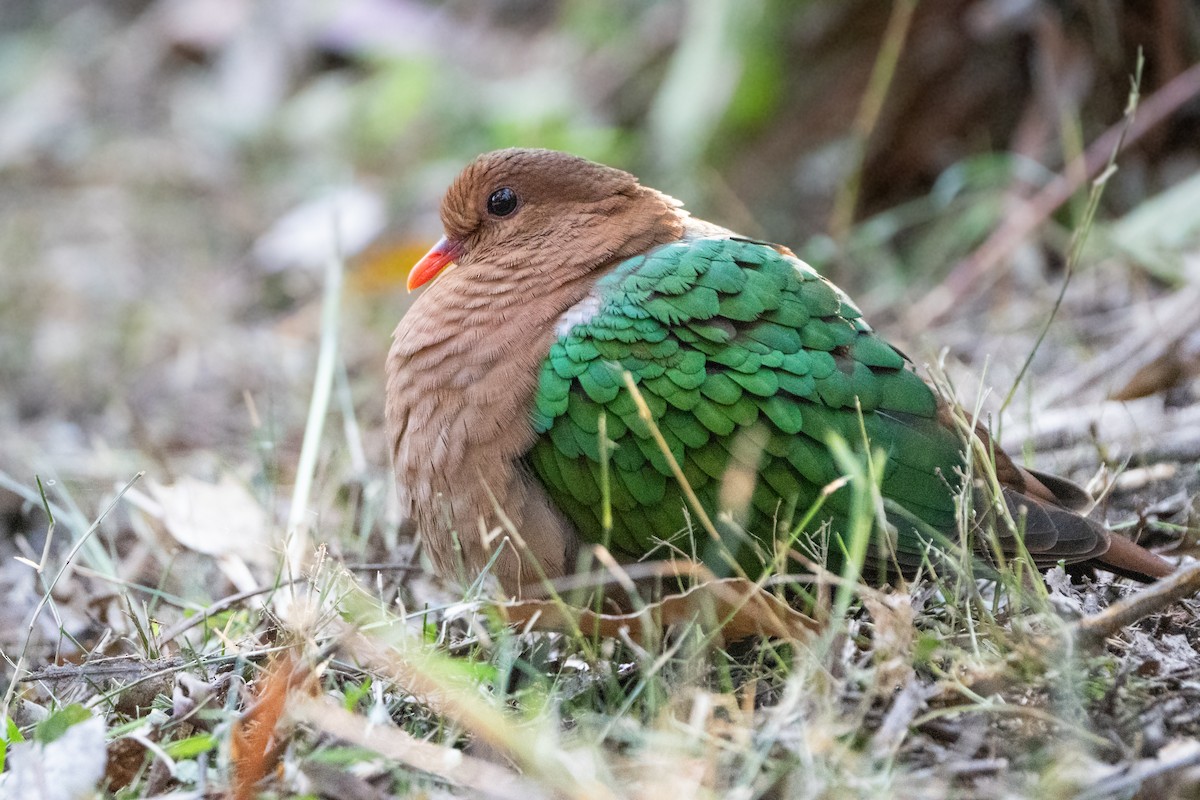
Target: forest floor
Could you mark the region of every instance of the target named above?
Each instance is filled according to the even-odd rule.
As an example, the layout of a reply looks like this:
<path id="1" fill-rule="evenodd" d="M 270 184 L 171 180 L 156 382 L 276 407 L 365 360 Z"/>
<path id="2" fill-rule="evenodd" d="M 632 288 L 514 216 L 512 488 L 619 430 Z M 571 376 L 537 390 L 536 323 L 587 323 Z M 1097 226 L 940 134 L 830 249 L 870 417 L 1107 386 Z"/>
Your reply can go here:
<path id="1" fill-rule="evenodd" d="M 0 54 L 0 595 L 6 730 L 0 732 L 0 797 L 48 776 L 59 758 L 78 768 L 43 797 L 164 797 L 253 796 L 254 781 L 270 796 L 731 797 L 1191 798 L 1200 793 L 1200 598 L 1145 611 L 1089 639 L 1104 610 L 1146 590 L 1106 574 L 1031 576 L 1014 565 L 996 581 L 928 581 L 883 591 L 863 587 L 815 610 L 817 633 L 725 643 L 711 620 L 651 631 L 640 617 L 613 638 L 539 621 L 564 633 L 515 631 L 486 585 L 457 590 L 431 576 L 399 514 L 382 430 L 383 364 L 393 327 L 409 303 L 403 273 L 437 235 L 437 198 L 461 160 L 351 154 L 326 144 L 344 133 L 327 119 L 357 120 L 365 91 L 314 55 L 317 39 L 271 28 L 235 35 L 216 16 L 197 26 L 180 3 L 149 3 L 140 15 L 82 7 L 53 24 L 5 34 Z M 953 386 L 1021 460 L 1089 486 L 1108 525 L 1187 565 L 1200 554 L 1200 185 L 1195 175 L 1095 224 L 1056 312 L 1071 225 L 1053 220 L 963 287 L 941 280 L 954 264 L 902 281 L 890 270 L 881 282 L 834 259 L 876 329 Z M 395 108 L 414 101 L 385 74 L 367 82 Z M 345 263 L 331 265 L 330 217 L 339 213 Z M 989 200 L 1014 215 L 1026 200 L 1000 189 Z M 286 88 L 297 52 L 307 54 L 301 89 Z M 1010 404 L 1003 402 L 1029 355 L 1035 354 Z"/>

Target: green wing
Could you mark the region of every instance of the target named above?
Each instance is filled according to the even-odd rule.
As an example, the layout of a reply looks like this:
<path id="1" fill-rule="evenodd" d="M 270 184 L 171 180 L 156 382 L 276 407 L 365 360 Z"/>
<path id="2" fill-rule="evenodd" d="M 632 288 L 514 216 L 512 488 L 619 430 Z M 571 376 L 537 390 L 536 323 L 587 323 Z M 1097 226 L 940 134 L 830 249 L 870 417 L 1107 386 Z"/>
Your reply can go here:
<path id="1" fill-rule="evenodd" d="M 764 244 L 733 238 L 708 238 L 670 244 L 624 262 L 595 285 L 595 312 L 560 332 L 541 368 L 533 415 L 538 439 L 528 455 L 529 465 L 583 538 L 628 556 L 687 554 L 725 572 L 727 559 L 698 524 L 689 524 L 691 510 L 664 454 L 640 416 L 622 375 L 629 373 L 687 481 L 722 532 L 722 546 L 753 576 L 772 557 L 776 541 L 787 536 L 840 473 L 826 444 L 833 433 L 862 450 L 862 426 L 873 445 L 888 452 L 881 493 L 900 509 L 888 519 L 896 528 L 888 557 L 909 571 L 919 565 L 928 529 L 950 533 L 955 525 L 954 489 L 963 448 L 957 436 L 937 423 L 937 405 L 931 389 L 907 367 L 903 357 L 873 333 L 849 300 L 811 267 Z M 814 551 L 818 532 L 836 563 L 850 497 L 842 488 L 827 498 L 800 538 Z M 601 417 L 610 443 L 606 466 L 601 462 Z M 604 526 L 605 504 L 611 508 L 611 528 Z"/>

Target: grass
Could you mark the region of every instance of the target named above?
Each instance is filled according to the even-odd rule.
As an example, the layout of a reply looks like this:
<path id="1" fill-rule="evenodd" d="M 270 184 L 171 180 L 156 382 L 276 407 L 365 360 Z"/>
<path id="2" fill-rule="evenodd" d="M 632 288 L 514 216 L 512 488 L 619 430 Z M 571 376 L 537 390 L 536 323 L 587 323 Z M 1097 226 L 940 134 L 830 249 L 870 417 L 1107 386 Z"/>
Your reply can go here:
<path id="1" fill-rule="evenodd" d="M 105 796 L 128 797 L 227 790 L 237 797 L 320 794 L 534 797 L 1129 797 L 1160 771 L 1183 780 L 1195 762 L 1186 751 L 1163 763 L 1140 757 L 1148 726 L 1158 725 L 1172 737 L 1195 736 L 1200 720 L 1168 720 L 1155 712 L 1156 698 L 1177 680 L 1145 666 L 1170 656 L 1167 640 L 1143 638 L 1122 651 L 1104 643 L 1150 612 L 1136 610 L 1092 636 L 1072 622 L 1120 598 L 1126 589 L 1111 583 L 1071 584 L 1059 573 L 1048 582 L 1022 558 L 1003 558 L 983 573 L 972 556 L 976 512 L 994 524 L 1020 529 L 1001 504 L 989 514 L 986 492 L 961 497 L 963 542 L 948 544 L 951 557 L 930 562 L 922 579 L 887 591 L 870 588 L 858 581 L 870 534 L 888 513 L 876 488 L 884 457 L 842 442 L 829 443 L 855 495 L 844 571 L 801 578 L 782 550 L 773 568 L 753 581 L 779 598 L 810 597 L 818 632 L 725 642 L 729 616 L 690 599 L 665 631 L 651 617 L 664 609 L 653 597 L 638 602 L 641 612 L 599 634 L 558 595 L 515 628 L 513 612 L 477 580 L 465 593 L 432 584 L 401 562 L 398 574 L 373 565 L 351 570 L 321 547 L 312 558 L 297 545 L 306 539 L 395 540 L 384 513 L 363 499 L 386 495 L 387 473 L 361 475 L 362 437 L 337 354 L 340 266 L 333 264 L 327 277 L 318 364 L 286 522 L 266 537 L 279 549 L 257 571 L 277 577 L 213 603 L 198 603 L 153 587 L 116 580 L 115 554 L 96 546 L 92 536 L 129 486 L 92 522 L 56 508 L 73 506 L 68 495 L 20 489 L 44 507 L 51 533 L 66 520 L 75 545 L 60 558 L 51 546 L 28 564 L 56 577 L 43 585 L 7 690 L 2 759 L 32 763 L 31 747 L 81 760 L 104 755 Z M 55 586 L 74 567 L 107 576 L 123 618 L 126 660 L 88 659 L 106 643 L 78 642 L 85 663 L 51 668 L 23 656 L 38 640 L 44 608 L 64 636 Z M 252 495 L 264 507 L 289 493 L 266 462 Z M 977 446 L 967 481 L 996 490 L 990 453 Z M 633 582 L 600 547 L 592 562 L 637 597 Z M 1160 630 L 1186 630 L 1188 613 L 1156 611 Z M 67 735 L 97 717 L 105 724 L 100 740 Z M 699 536 L 717 536 L 714 524 L 692 498 Z M 303 510 L 315 505 L 342 524 L 307 523 Z M 958 422 L 969 431 L 982 415 L 982 401 Z M 341 412 L 345 425 L 326 426 L 330 406 Z M 946 378 L 934 375 L 944 393 L 956 393 Z"/>
<path id="2" fill-rule="evenodd" d="M 391 479 L 373 442 L 378 414 L 356 391 L 377 395 L 379 353 L 341 333 L 341 304 L 388 319 L 359 337 L 385 339 L 396 310 L 391 298 L 372 307 L 331 262 L 320 302 L 306 306 L 292 276 L 229 280 L 260 306 L 263 282 L 294 315 L 272 315 L 271 324 L 320 342 L 316 365 L 277 383 L 230 380 L 248 400 L 249 436 L 187 447 L 188 459 L 163 456 L 161 416 L 206 434 L 231 415 L 227 406 L 195 397 L 208 373 L 171 383 L 146 406 L 132 406 L 127 458 L 99 435 L 54 466 L 68 476 L 37 483 L 0 472 L 0 487 L 20 498 L 26 519 L 45 521 L 44 546 L 24 549 L 19 591 L 35 599 L 1 652 L 8 668 L 0 738 L 1 793 L 19 797 L 53 756 L 71 761 L 86 793 L 123 798 L 156 796 L 711 797 L 1103 798 L 1193 796 L 1198 784 L 1200 705 L 1195 666 L 1200 644 L 1194 601 L 1164 610 L 1119 583 L 1068 581 L 1060 569 L 1042 576 L 1023 559 L 1002 559 L 985 574 L 957 543 L 916 582 L 881 591 L 858 581 L 868 536 L 886 510 L 874 489 L 882 458 L 837 446 L 839 470 L 854 478 L 855 512 L 845 570 L 802 579 L 782 549 L 773 571 L 747 577 L 777 598 L 808 597 L 818 632 L 726 642 L 721 634 L 739 613 L 713 596 L 679 602 L 667 630 L 656 623 L 667 611 L 653 597 L 639 598 L 641 614 L 600 625 L 571 610 L 569 592 L 519 617 L 479 580 L 463 591 L 431 579 L 388 503 Z M 852 227 L 867 151 L 897 67 L 916 4 L 896 3 L 852 132 L 851 169 L 834 205 L 827 256 L 856 262 L 892 296 L 899 280 L 975 252 L 955 274 L 973 292 L 1001 277 L 997 269 L 970 265 L 1021 246 L 1064 254 L 1072 276 L 1081 254 L 1059 230 L 1031 240 L 1033 229 L 1082 184 L 1078 167 L 1057 179 L 1042 166 L 994 153 L 951 166 L 928 194 Z M 266 373 L 280 352 L 305 365 L 248 319 L 197 314 L 196 284 L 158 283 L 145 310 L 99 298 L 93 302 L 120 323 L 122 360 L 97 360 L 78 392 L 96 395 L 162 350 L 186 365 L 197 340 L 215 344 L 236 373 Z M 1042 330 L 1011 347 L 1004 362 L 1025 367 L 992 382 L 1026 388 L 1055 370 L 1033 363 L 1034 352 L 1074 365 L 1081 355 L 1039 325 L 1050 308 L 1076 320 L 1096 310 L 1017 278 L 1018 303 L 991 297 L 987 317 L 957 308 L 958 322 L 930 328 L 928 304 L 918 304 L 905 320 L 933 338 L 996 342 L 1013 328 Z M 132 460 L 160 481 L 218 474 L 234 486 L 218 505 L 232 529 L 245 494 L 266 521 L 243 550 L 226 541 L 209 553 L 181 547 L 156 500 L 137 485 L 95 488 Z M 230 193 L 180 175 L 186 202 L 155 183 L 171 235 L 129 248 L 169 251 L 172 277 L 187 274 L 175 257 L 212 246 L 196 217 L 219 207 L 256 232 L 263 221 L 240 219 L 262 188 L 247 180 Z M 94 301 L 65 271 L 53 279 L 9 282 L 5 309 L 33 329 L 43 302 L 55 332 L 67 324 L 55 307 Z M 437 89 L 436 130 L 483 128 L 457 91 Z M 1142 290 L 1135 267 L 1097 264 L 1078 279 Z M 1028 210 L 1004 224 L 1008 186 L 1024 181 L 1045 185 Z M 34 265 L 24 217 L 0 242 L 9 263 Z M 601 578 L 632 588 L 631 573 L 600 549 L 590 565 Z M 78 213 L 123 234 L 119 202 Z M 1079 162 L 1097 173 L 1121 127 Z M 1186 87 L 1156 98 L 1160 119 L 1189 97 Z M 971 477 L 993 485 L 989 453 L 977 450 Z M 1088 197 L 1078 243 L 1093 225 L 1100 185 Z M 962 528 L 973 537 L 973 498 L 962 498 Z M 447 156 L 438 148 L 413 148 L 412 164 Z M 32 201 L 65 229 L 53 205 L 22 185 Z M 692 508 L 700 537 L 716 533 L 702 509 Z M 77 407 L 65 402 L 51 416 L 67 428 Z M 105 247 L 84 247 L 88 266 L 105 264 Z M 961 422 L 967 430 L 984 415 L 982 398 Z M 1014 307 L 1037 316 L 1038 325 L 1011 322 Z M 1154 522 L 1195 537 L 1186 513 L 1181 523 Z M 566 131 L 562 147 L 589 138 L 583 129 Z M 702 129 L 717 124 L 719 109 L 702 109 Z M 386 73 L 406 82 L 413 75 L 401 62 Z M 1141 508 L 1119 524 L 1144 528 Z M 393 131 L 371 135 L 399 152 Z M 1020 527 L 1000 508 L 992 524 Z M 214 260 L 236 262 L 244 242 Z M 569 107 L 566 118 L 605 117 Z M 1064 119 L 1064 140 L 1081 122 Z M 677 126 L 696 118 L 659 116 Z M 961 284 L 951 300 L 972 299 Z"/>
<path id="3" fill-rule="evenodd" d="M 165 630 L 138 598 L 164 600 L 152 588 L 120 587 L 140 656 L 106 673 L 104 660 L 36 674 L 37 682 L 9 685 L 8 747 L 68 748 L 82 759 L 90 746 L 64 734 L 98 715 L 106 721 L 109 759 L 122 742 L 131 768 L 106 767 L 110 794 L 119 798 L 227 786 L 235 797 L 321 792 L 336 780 L 390 797 L 418 792 L 464 797 L 954 797 L 1072 797 L 1081 792 L 1108 798 L 1095 770 L 1135 752 L 1138 730 L 1113 723 L 1145 709 L 1152 687 L 1102 648 L 1078 648 L 1060 612 L 1061 602 L 1113 595 L 1114 586 L 1048 588 L 1020 557 L 1001 563 L 981 581 L 969 556 L 940 561 L 925 580 L 884 592 L 856 582 L 867 539 L 882 508 L 873 482 L 883 463 L 854 455 L 844 443 L 834 449 L 856 492 L 849 561 L 842 575 L 817 574 L 834 592 L 815 591 L 820 633 L 789 640 L 722 641 L 720 621 L 706 620 L 701 605 L 660 636 L 655 625 L 601 639 L 584 627 L 562 625 L 557 633 L 524 632 L 506 624 L 495 601 L 479 590 L 441 605 L 418 604 L 405 588 L 361 580 L 321 553 L 302 578 L 264 588 L 267 602 L 256 610 L 233 602 L 195 628 Z M 779 590 L 797 578 L 782 572 L 764 575 L 759 583 Z M 57 569 L 60 576 L 87 538 L 82 536 Z M 979 451 L 975 467 L 987 480 L 989 454 Z M 1065 768 L 1072 761 L 1096 765 L 1091 771 Z M 52 583 L 44 589 L 43 604 L 53 608 Z"/>

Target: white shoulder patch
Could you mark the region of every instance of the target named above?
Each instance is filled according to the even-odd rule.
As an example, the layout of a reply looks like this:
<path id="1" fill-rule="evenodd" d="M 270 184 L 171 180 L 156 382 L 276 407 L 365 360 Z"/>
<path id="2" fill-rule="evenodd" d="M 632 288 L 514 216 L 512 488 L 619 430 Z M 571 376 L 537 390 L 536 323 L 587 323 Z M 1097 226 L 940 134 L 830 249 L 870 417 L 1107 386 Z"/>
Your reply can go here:
<path id="1" fill-rule="evenodd" d="M 735 235 L 731 230 L 689 215 L 681 210 L 684 224 L 684 229 L 680 240 L 687 242 L 709 238 L 727 238 Z"/>
<path id="2" fill-rule="evenodd" d="M 558 319 L 555 325 L 555 333 L 560 338 L 567 336 L 575 326 L 588 322 L 598 314 L 601 303 L 601 297 L 593 290 L 580 301 L 566 310 Z"/>

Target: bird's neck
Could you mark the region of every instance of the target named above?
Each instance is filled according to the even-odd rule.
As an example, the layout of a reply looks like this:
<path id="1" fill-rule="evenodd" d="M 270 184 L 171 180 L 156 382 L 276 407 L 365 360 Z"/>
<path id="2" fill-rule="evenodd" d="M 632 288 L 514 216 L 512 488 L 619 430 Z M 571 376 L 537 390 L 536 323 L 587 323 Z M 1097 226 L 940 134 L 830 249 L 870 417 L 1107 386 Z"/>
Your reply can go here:
<path id="1" fill-rule="evenodd" d="M 460 557 L 468 574 L 478 573 L 490 559 L 492 543 L 486 534 L 500 524 L 499 507 L 542 561 L 537 570 L 509 555 L 495 563 L 495 572 L 509 592 L 544 571 L 552 577 L 571 568 L 574 532 L 519 463 L 535 441 L 530 416 L 540 368 L 554 339 L 556 319 L 586 296 L 605 269 L 593 275 L 532 287 L 499 283 L 483 286 L 458 279 L 453 270 L 439 278 L 402 319 L 387 363 L 387 424 L 403 511 L 414 520 L 442 574 L 454 574 Z"/>

